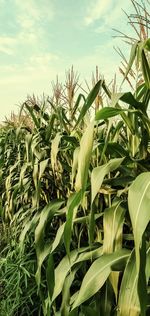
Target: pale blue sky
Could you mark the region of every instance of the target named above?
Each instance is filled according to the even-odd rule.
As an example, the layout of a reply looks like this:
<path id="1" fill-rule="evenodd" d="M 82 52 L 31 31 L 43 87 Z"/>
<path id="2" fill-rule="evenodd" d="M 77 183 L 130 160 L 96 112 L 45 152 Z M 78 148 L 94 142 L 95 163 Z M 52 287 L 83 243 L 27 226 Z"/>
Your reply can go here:
<path id="1" fill-rule="evenodd" d="M 123 31 L 129 30 L 127 22 L 122 9 L 129 13 L 133 11 L 130 0 L 35 0 L 0 0 L 0 103 L 0 120 L 9 115 L 11 111 L 17 110 L 17 105 L 24 101 L 27 95 L 35 93 L 35 95 L 50 94 L 50 89 L 51 81 L 55 80 L 57 73 L 63 81 L 65 71 L 73 64 L 75 69 L 81 74 L 81 82 L 85 78 L 89 79 L 97 64 L 103 76 L 109 81 L 117 71 L 120 59 L 116 52 L 114 51 L 113 46 L 123 46 L 120 40 L 112 37 L 114 33 L 111 28 L 116 28 Z"/>

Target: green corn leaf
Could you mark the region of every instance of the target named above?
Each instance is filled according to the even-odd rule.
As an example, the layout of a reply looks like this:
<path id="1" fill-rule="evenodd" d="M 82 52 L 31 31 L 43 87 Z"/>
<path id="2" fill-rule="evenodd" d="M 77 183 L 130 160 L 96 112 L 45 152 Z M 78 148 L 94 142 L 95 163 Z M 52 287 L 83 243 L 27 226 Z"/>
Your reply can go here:
<path id="1" fill-rule="evenodd" d="M 120 295 L 119 293 L 118 309 L 117 316 L 139 316 L 140 312 L 140 308 L 137 290 L 137 284 L 138 276 L 137 271 L 135 267 L 135 251 L 132 251 L 132 252 L 129 258 L 126 266 L 121 284 Z"/>
<path id="2" fill-rule="evenodd" d="M 91 202 L 92 204 L 96 196 L 99 191 L 104 179 L 104 178 L 108 173 L 113 171 L 117 169 L 120 165 L 123 162 L 124 158 L 114 158 L 116 159 L 111 159 L 109 162 L 104 165 L 97 167 L 92 170 L 91 177 Z"/>
<path id="3" fill-rule="evenodd" d="M 39 169 L 38 160 L 36 157 L 33 169 L 33 179 L 35 187 L 36 191 L 38 187 L 38 177 Z"/>
<path id="4" fill-rule="evenodd" d="M 23 183 L 24 177 L 25 179 L 25 175 L 27 168 L 32 164 L 28 163 L 24 163 L 22 167 L 21 166 L 20 175 L 20 179 L 19 180 L 21 186 Z"/>
<path id="5" fill-rule="evenodd" d="M 112 316 L 112 302 L 114 299 L 114 293 L 111 285 L 109 281 L 110 280 L 107 280 L 103 287 L 102 286 L 101 290 L 94 296 L 97 297 L 97 312 L 98 314 L 100 310 L 100 315 L 105 316 L 105 315 L 110 316 Z M 97 316 L 97 314 L 95 315 Z"/>
<path id="6" fill-rule="evenodd" d="M 48 256 L 51 252 L 51 244 L 47 243 L 49 244 L 44 245 L 44 242 L 43 244 L 43 248 L 38 248 L 38 245 L 36 245 L 37 262 L 37 269 L 35 275 L 35 279 L 37 284 L 38 290 L 39 291 L 41 283 L 41 268 L 44 261 Z"/>
<path id="7" fill-rule="evenodd" d="M 48 220 L 52 219 L 54 215 L 59 209 L 63 203 L 62 201 L 54 201 L 45 206 L 40 215 L 39 222 L 35 230 L 35 243 L 37 258 L 37 264 L 36 279 L 38 287 L 39 290 L 41 279 L 41 267 L 43 262 L 50 252 L 51 250 L 51 244 L 46 244 L 46 246 L 44 241 L 45 227 Z"/>
<path id="8" fill-rule="evenodd" d="M 121 251 L 110 254 L 105 254 L 100 257 L 100 258 L 96 259 L 87 272 L 82 282 L 80 290 L 78 295 L 73 305 L 72 309 L 73 309 L 80 305 L 94 295 L 103 285 L 109 276 L 111 272 L 111 267 L 115 264 L 128 259 L 129 253 L 128 251 L 122 249 Z"/>
<path id="9" fill-rule="evenodd" d="M 105 253 L 110 253 L 118 250 L 121 249 L 122 245 L 122 232 L 124 220 L 125 210 L 121 205 L 122 200 L 117 200 L 113 205 L 111 208 L 105 209 L 104 216 L 104 224 L 103 222 L 104 228 L 104 232 L 103 251 Z"/>
<path id="10" fill-rule="evenodd" d="M 27 109 L 31 116 L 32 120 L 33 120 L 36 127 L 39 128 L 40 128 L 40 123 L 36 116 L 35 116 L 34 112 L 33 107 L 30 106 L 26 103 L 24 103 L 24 105 Z"/>
<path id="11" fill-rule="evenodd" d="M 145 41 L 144 45 L 144 48 L 149 51 L 150 51 L 150 38 L 149 38 Z"/>
<path id="12" fill-rule="evenodd" d="M 138 287 L 137 285 L 138 293 L 139 300 L 140 302 L 141 316 L 146 316 L 147 298 L 147 290 L 146 273 L 146 242 L 145 235 L 143 235 L 142 240 L 142 244 L 140 248 L 140 263 L 138 277 Z"/>
<path id="13" fill-rule="evenodd" d="M 83 194 L 86 189 L 86 187 L 88 175 L 90 160 L 92 152 L 93 144 L 94 125 L 94 122 L 92 122 L 87 128 L 84 133 L 81 139 L 80 146 L 80 148 L 78 156 L 78 168 L 75 185 L 76 191 L 78 191 L 82 190 Z"/>
<path id="14" fill-rule="evenodd" d="M 78 311 L 78 307 L 77 309 L 75 309 L 69 313 L 69 316 L 78 316 L 79 315 Z M 81 316 L 83 315 L 81 314 L 80 314 Z M 93 316 L 95 316 L 94 314 Z"/>
<path id="15" fill-rule="evenodd" d="M 25 221 L 24 222 L 21 232 L 21 233 L 19 237 L 19 241 L 21 249 L 22 251 L 26 235 L 29 230 L 31 231 L 33 227 L 37 224 L 40 216 L 41 215 L 36 213 L 32 218 L 31 220 L 30 218 Z"/>
<path id="16" fill-rule="evenodd" d="M 124 113 L 125 111 L 134 113 L 135 112 L 137 111 L 135 110 L 133 110 L 123 109 L 118 106 L 118 108 L 108 107 L 106 107 L 97 112 L 96 115 L 95 120 L 104 120 L 115 116 L 120 114 L 122 118 L 128 127 L 132 134 L 134 134 L 134 130 L 132 122 L 128 116 Z"/>
<path id="17" fill-rule="evenodd" d="M 29 162 L 30 149 L 33 135 L 29 133 L 25 136 L 25 143 L 27 158 L 27 162 Z"/>
<path id="18" fill-rule="evenodd" d="M 51 162 L 53 173 L 55 170 L 55 166 L 57 162 L 57 160 L 56 160 L 59 149 L 59 145 L 61 138 L 61 134 L 59 133 L 57 133 L 55 137 L 52 141 L 51 146 Z"/>
<path id="19" fill-rule="evenodd" d="M 70 258 L 70 252 L 71 236 L 73 220 L 74 211 L 77 210 L 81 202 L 82 196 L 82 191 L 78 191 L 80 192 L 75 193 L 69 198 L 67 206 L 67 218 L 64 230 L 64 242 L 66 250 L 67 253 Z"/>
<path id="20" fill-rule="evenodd" d="M 58 229 L 54 240 L 52 244 L 51 251 L 51 253 L 54 252 L 55 248 L 56 249 L 60 242 L 62 238 L 64 232 L 65 224 L 67 223 L 65 223 L 61 225 Z"/>
<path id="21" fill-rule="evenodd" d="M 44 105 L 42 110 L 42 108 L 41 108 L 36 104 L 35 103 L 33 107 L 34 111 L 35 111 L 40 114 L 40 119 L 43 118 L 46 122 L 49 121 L 49 115 L 45 112 L 44 111 Z"/>
<path id="22" fill-rule="evenodd" d="M 48 125 L 46 129 L 46 141 L 49 141 L 51 137 L 53 128 L 54 127 L 54 123 L 56 118 L 56 114 L 52 114 L 49 121 Z"/>
<path id="23" fill-rule="evenodd" d="M 145 84 L 146 83 L 141 83 L 143 84 L 140 84 L 137 88 L 135 92 L 136 98 L 138 101 L 143 100 L 144 96 L 147 92 L 148 89 L 147 88 Z"/>
<path id="24" fill-rule="evenodd" d="M 138 278 L 138 274 L 136 269 L 135 267 L 136 263 L 135 250 L 133 250 L 129 258 L 124 272 L 119 295 L 117 316 L 139 316 L 140 314 L 140 307 L 137 289 Z M 150 263 L 149 265 L 150 259 L 150 249 L 149 247 L 146 253 L 146 275 L 147 283 L 150 276 Z"/>
<path id="25" fill-rule="evenodd" d="M 35 243 L 39 248 L 40 244 L 42 248 L 43 246 L 43 241 L 45 225 L 46 225 L 48 219 L 51 219 L 54 215 L 59 209 L 62 206 L 63 202 L 58 200 L 58 201 L 51 202 L 44 207 L 40 214 L 39 222 L 36 228 L 35 233 Z"/>
<path id="26" fill-rule="evenodd" d="M 78 250 L 76 249 L 70 253 L 70 261 L 67 255 L 64 257 L 56 268 L 55 271 L 55 284 L 52 300 L 52 303 L 60 293 L 61 293 L 65 279 L 67 275 L 70 270 L 71 266 L 75 261 L 78 255 Z"/>
<path id="27" fill-rule="evenodd" d="M 121 97 L 120 100 L 130 105 L 136 109 L 140 110 L 144 112 L 145 112 L 144 104 L 141 102 L 137 101 L 131 92 L 126 92 L 128 93 L 124 93 Z"/>
<path id="28" fill-rule="evenodd" d="M 94 306 L 90 306 L 86 305 L 88 306 L 82 306 L 82 311 L 79 315 L 83 316 L 87 315 L 85 316 L 92 316 L 90 315 L 94 316 L 97 316 L 99 312 L 99 309 L 98 311 L 94 309 Z M 71 311 L 73 312 L 76 310 Z"/>
<path id="29" fill-rule="evenodd" d="M 48 164 L 49 160 L 49 158 L 46 159 L 40 162 L 39 167 L 39 179 L 41 179 L 42 175 L 43 175 L 46 168 Z"/>
<path id="30" fill-rule="evenodd" d="M 100 189 L 101 186 L 105 176 L 112 171 L 118 168 L 122 162 L 124 158 L 118 158 L 110 160 L 107 164 L 106 164 L 102 166 L 94 168 L 92 171 L 91 176 L 91 209 L 89 225 L 89 239 L 90 245 L 94 240 L 94 224 L 95 226 L 94 215 L 93 207 L 92 205 L 97 194 Z"/>
<path id="31" fill-rule="evenodd" d="M 89 94 L 81 110 L 80 114 L 76 123 L 75 127 L 77 127 L 84 117 L 86 113 L 89 109 L 90 107 L 93 103 L 95 99 L 99 92 L 101 84 L 101 80 L 99 80 L 96 84 L 92 90 Z"/>
<path id="32" fill-rule="evenodd" d="M 132 184 L 129 189 L 128 200 L 129 211 L 131 219 L 133 230 L 135 245 L 136 254 L 137 270 L 139 270 L 140 261 L 140 257 L 139 250 L 141 246 L 142 241 L 142 237 L 148 224 L 150 220 L 150 211 L 149 213 L 150 205 L 150 198 L 149 200 L 150 192 L 150 172 L 144 172 L 138 176 Z"/>
<path id="33" fill-rule="evenodd" d="M 135 44 L 133 44 L 131 49 L 129 62 L 126 70 L 122 84 L 123 84 L 123 83 L 127 77 L 131 69 L 133 64 L 136 57 L 138 45 L 137 41 Z"/>
<path id="34" fill-rule="evenodd" d="M 61 316 L 69 316 L 70 304 L 70 288 L 73 281 L 75 277 L 75 275 L 77 271 L 79 268 L 78 266 L 74 268 L 66 278 L 63 286 L 62 293 L 62 302 L 60 310 L 61 310 Z"/>
<path id="35" fill-rule="evenodd" d="M 117 199 L 113 204 L 111 208 L 105 209 L 104 214 L 104 220 L 103 224 L 104 230 L 103 253 L 111 253 L 118 250 L 122 248 L 122 236 L 123 226 L 124 220 L 125 210 L 121 205 L 122 200 Z M 111 272 L 110 277 L 109 279 L 112 285 L 117 300 L 118 293 L 118 289 L 119 273 L 117 272 Z"/>
<path id="36" fill-rule="evenodd" d="M 109 142 L 107 148 L 106 152 L 107 154 L 109 153 L 113 158 L 113 153 L 114 155 L 114 156 L 123 157 L 127 156 L 129 155 L 128 151 L 123 148 L 125 147 L 123 147 L 118 143 L 115 141 L 111 142 Z"/>
<path id="37" fill-rule="evenodd" d="M 75 264 L 78 263 L 89 260 L 91 261 L 101 256 L 103 252 L 103 247 L 100 247 L 92 250 L 92 249 L 93 248 L 89 247 L 86 249 L 78 255 L 78 257 L 75 262 Z"/>
<path id="38" fill-rule="evenodd" d="M 71 257 L 66 256 L 64 257 L 56 268 L 55 271 L 55 286 L 53 295 L 52 300 L 53 301 L 55 300 L 57 296 L 61 293 L 65 279 L 67 275 L 73 266 L 79 264 L 84 261 L 91 260 L 92 260 L 98 257 L 102 254 L 102 247 L 92 250 L 88 247 L 89 248 L 82 248 L 71 251 L 70 256 Z"/>
<path id="39" fill-rule="evenodd" d="M 51 299 L 52 297 L 55 284 L 55 280 L 54 267 L 54 263 L 53 256 L 51 253 L 48 258 L 47 266 L 46 271 L 46 279 L 48 288 L 48 292 Z"/>
<path id="40" fill-rule="evenodd" d="M 141 60 L 142 70 L 145 82 L 146 85 L 149 90 L 150 88 L 150 67 L 144 51 L 145 50 L 142 50 L 141 55 Z"/>
<path id="41" fill-rule="evenodd" d="M 84 104 L 86 100 L 83 94 L 79 94 L 79 96 L 78 96 L 73 109 L 72 116 L 73 117 L 75 115 L 81 101 L 83 98 Z"/>
<path id="42" fill-rule="evenodd" d="M 72 174 L 71 178 L 72 188 L 73 186 L 73 182 L 75 178 L 77 169 L 78 167 L 78 157 L 80 149 L 80 147 L 76 147 L 73 154 L 73 158 L 72 169 Z"/>
<path id="43" fill-rule="evenodd" d="M 99 111 L 97 111 L 95 119 L 98 120 L 103 120 L 113 117 L 122 113 L 127 110 L 125 109 L 123 109 L 111 107 L 106 107 L 104 108 Z"/>

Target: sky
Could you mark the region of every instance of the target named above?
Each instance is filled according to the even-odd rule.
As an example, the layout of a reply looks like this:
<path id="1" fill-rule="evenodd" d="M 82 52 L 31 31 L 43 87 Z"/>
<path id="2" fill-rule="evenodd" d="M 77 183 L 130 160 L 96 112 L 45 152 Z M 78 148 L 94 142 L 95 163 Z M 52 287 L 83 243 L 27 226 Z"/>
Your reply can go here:
<path id="1" fill-rule="evenodd" d="M 114 49 L 117 46 L 122 47 L 127 54 L 130 47 L 125 47 L 119 38 L 114 38 L 115 33 L 111 28 L 115 28 L 121 31 L 127 31 L 129 28 L 128 22 L 122 9 L 129 13 L 133 11 L 130 0 L 35 0 L 0 0 L 0 120 L 3 120 L 5 116 L 9 116 L 12 111 L 18 111 L 18 106 L 25 101 L 28 95 L 35 95 L 40 97 L 44 93 L 50 96 L 51 86 L 51 82 L 55 81 L 57 74 L 60 80 L 64 81 L 65 72 L 73 65 L 75 70 L 79 72 L 81 83 L 85 79 L 90 80 L 91 74 L 95 69 L 96 64 L 99 68 L 100 72 L 108 82 L 113 78 L 118 69 L 120 58 Z"/>

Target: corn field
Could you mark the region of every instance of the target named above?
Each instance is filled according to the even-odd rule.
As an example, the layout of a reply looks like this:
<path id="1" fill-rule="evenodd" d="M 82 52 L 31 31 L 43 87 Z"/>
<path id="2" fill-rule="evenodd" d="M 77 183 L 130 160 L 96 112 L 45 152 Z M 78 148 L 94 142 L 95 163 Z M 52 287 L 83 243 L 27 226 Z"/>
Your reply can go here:
<path id="1" fill-rule="evenodd" d="M 73 68 L 66 74 L 65 90 L 58 80 L 53 85 L 53 96 L 39 100 L 34 97 L 28 98 L 21 108 L 19 117 L 15 115 L 0 127 L 0 228 L 1 236 L 0 247 L 1 251 L 0 264 L 0 316 L 23 316 L 27 315 L 48 316 L 150 316 L 150 121 L 148 108 L 150 97 L 150 38 L 146 34 L 145 28 L 140 23 L 141 37 L 131 43 L 130 59 L 122 71 L 125 79 L 130 83 L 130 76 L 136 83 L 132 92 L 115 92 L 115 86 L 111 87 L 100 77 L 97 69 L 89 92 L 78 93 L 79 79 Z"/>

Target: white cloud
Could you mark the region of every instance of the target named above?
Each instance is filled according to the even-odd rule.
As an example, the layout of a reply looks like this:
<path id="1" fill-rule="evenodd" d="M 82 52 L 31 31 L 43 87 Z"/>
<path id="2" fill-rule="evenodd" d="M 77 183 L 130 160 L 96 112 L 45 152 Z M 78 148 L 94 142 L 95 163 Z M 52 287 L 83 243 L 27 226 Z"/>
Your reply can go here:
<path id="1" fill-rule="evenodd" d="M 8 55 L 12 55 L 13 54 L 13 50 L 10 48 L 3 46 L 0 45 L 0 52 L 5 54 Z"/>
<path id="2" fill-rule="evenodd" d="M 47 52 L 48 48 L 48 42 L 45 47 L 46 35 L 47 30 L 44 23 L 48 18 L 48 21 L 54 18 L 54 11 L 51 7 L 52 0 L 26 0 L 26 3 L 22 0 L 13 0 L 16 5 L 16 18 L 18 25 L 18 33 L 13 37 L 8 37 L 4 36 L 0 37 L 0 50 L 8 54 L 16 53 L 15 54 L 16 65 L 10 60 L 11 65 L 8 64 L 0 66 L 0 71 L 1 75 L 0 82 L 0 99 L 4 100 L 2 109 L 0 115 L 3 116 L 6 112 L 7 105 L 9 109 L 8 113 L 14 108 L 14 104 L 25 101 L 27 94 L 33 93 L 40 95 L 44 92 L 49 94 L 51 80 L 55 80 L 57 73 L 61 79 L 64 80 L 64 71 L 68 69 L 73 63 L 75 70 L 79 71 L 81 75 L 81 78 L 91 79 L 90 74 L 95 70 L 95 66 L 98 65 L 101 73 L 106 77 L 107 81 L 110 81 L 117 69 L 117 63 L 117 55 L 113 54 L 113 45 L 116 41 L 105 39 L 105 44 L 102 40 L 102 45 L 95 48 L 94 46 L 91 54 L 85 53 L 86 55 L 80 58 L 74 57 L 74 60 L 66 53 L 63 59 L 60 53 L 55 54 L 51 51 Z M 116 0 L 95 0 L 96 4 L 91 0 L 90 0 L 91 4 L 87 12 L 85 20 L 86 25 L 89 25 L 102 17 L 103 25 L 108 25 L 112 21 L 117 21 L 120 11 L 120 7 L 118 9 L 114 4 L 112 9 L 112 5 L 115 2 L 119 2 L 118 7 L 122 1 Z"/>
<path id="3" fill-rule="evenodd" d="M 22 15 L 18 17 L 18 21 L 21 27 L 21 28 L 29 30 L 27 29 L 30 29 L 32 26 L 33 28 L 34 22 L 34 20 L 27 16 Z"/>
<path id="4" fill-rule="evenodd" d="M 0 52 L 5 54 L 8 55 L 14 55 L 20 47 L 20 46 L 23 47 L 27 44 L 35 45 L 36 42 L 38 42 L 38 38 L 36 33 L 32 32 L 32 30 L 27 32 L 26 32 L 23 30 L 22 30 L 15 36 L 11 36 L 13 37 L 2 35 L 4 36 L 0 36 Z"/>
<path id="5" fill-rule="evenodd" d="M 36 42 L 38 42 L 38 34 L 36 32 L 32 31 L 33 30 L 27 32 L 23 30 L 18 34 L 17 39 L 18 44 L 27 45 L 25 44 L 30 44 L 35 45 Z"/>
<path id="6" fill-rule="evenodd" d="M 115 25 L 122 25 L 122 21 L 126 20 L 123 10 L 128 13 L 129 10 L 130 14 L 133 9 L 133 7 L 131 1 L 127 0 L 122 2 L 123 1 L 111 0 L 96 0 L 96 2 L 91 2 L 91 3 L 87 9 L 87 12 L 84 21 L 85 25 L 90 25 L 99 19 L 100 25 L 96 30 L 96 32 L 101 33 L 103 33 L 106 29 L 106 27 L 113 28 L 115 28 Z"/>
<path id="7" fill-rule="evenodd" d="M 14 52 L 14 45 L 15 47 L 17 40 L 16 42 L 16 38 L 7 36 L 0 36 L 0 52 L 10 55 L 12 55 Z"/>
<path id="8" fill-rule="evenodd" d="M 28 0 L 24 1 L 20 0 L 14 0 L 16 16 L 16 20 L 19 25 L 17 34 L 12 37 L 3 35 L 4 36 L 0 36 L 0 52 L 5 54 L 10 55 L 14 54 L 19 47 L 23 47 L 29 44 L 35 48 L 39 43 L 44 35 L 44 29 L 42 25 L 43 21 L 48 21 L 53 19 L 54 15 L 54 11 L 49 0 L 39 0 L 38 2 L 34 0 Z M 0 2 L 0 4 L 2 3 L 4 2 Z"/>
<path id="9" fill-rule="evenodd" d="M 103 22 L 95 31 L 98 33 L 102 33 L 107 30 L 105 29 L 112 28 L 110 29 L 114 28 L 118 29 L 118 25 L 120 25 L 124 30 L 124 26 L 126 28 L 127 21 L 127 17 L 126 17 L 124 12 L 123 11 L 123 10 L 128 13 L 128 11 L 132 12 L 131 6 L 131 2 L 128 1 L 130 0 L 126 0 L 123 4 L 120 1 L 119 4 L 114 2 L 113 10 L 110 11 L 109 14 L 104 14 L 103 21 Z M 117 28 L 116 26 L 117 23 Z"/>
<path id="10" fill-rule="evenodd" d="M 44 93 L 46 94 L 50 94 L 51 82 L 53 80 L 55 80 L 57 74 L 61 75 L 62 72 L 64 72 L 64 66 L 63 61 L 56 56 L 52 54 L 42 54 L 38 56 L 33 56 L 27 60 L 25 64 L 20 65 L 6 66 L 0 66 L 0 74 L 1 72 L 0 81 L 0 99 L 3 100 L 2 102 L 0 114 L 0 120 L 2 120 L 6 114 L 8 117 L 12 111 L 17 111 L 17 107 L 15 105 L 21 103 L 25 101 L 28 95 L 34 94 L 40 96 Z M 53 61 L 56 59 L 55 64 Z"/>
<path id="11" fill-rule="evenodd" d="M 95 66 L 98 65 L 100 72 L 105 78 L 108 84 L 112 78 L 113 79 L 115 73 L 118 69 L 119 59 L 113 50 L 112 46 L 115 41 L 114 39 L 113 42 L 108 42 L 104 45 L 98 46 L 93 52 L 93 53 L 73 60 L 68 56 L 63 57 L 60 55 L 56 55 L 50 52 L 48 53 L 41 53 L 38 55 L 33 55 L 27 59 L 25 63 L 20 66 L 16 64 L 12 66 L 1 66 L 0 69 L 1 76 L 0 81 L 0 99 L 4 101 L 4 107 L 2 107 L 0 114 L 0 121 L 6 114 L 9 115 L 11 111 L 16 109 L 14 105 L 25 101 L 27 94 L 30 95 L 34 94 L 40 96 L 43 92 L 49 95 L 51 94 L 51 81 L 55 79 L 58 73 L 60 80 L 64 81 L 64 71 L 68 69 L 71 65 L 73 63 L 75 71 L 79 71 L 80 75 L 80 79 L 84 86 L 84 79 L 88 80 L 90 86 L 91 78 L 91 73 L 95 71 Z"/>
<path id="12" fill-rule="evenodd" d="M 38 20 L 40 16 L 40 11 L 35 3 L 36 2 L 32 0 L 28 1 L 25 1 L 15 0 L 16 5 L 20 12 L 24 15 L 29 14 L 25 17 L 32 17 L 34 20 Z"/>
<path id="13" fill-rule="evenodd" d="M 31 56 L 29 61 L 30 63 L 40 67 L 41 68 L 46 67 L 52 63 L 50 62 L 54 62 L 59 60 L 61 58 L 57 55 L 55 54 L 48 52 L 50 53 L 46 53 L 38 55 Z"/>
<path id="14" fill-rule="evenodd" d="M 38 2 L 34 0 L 30 0 L 25 1 L 15 0 L 17 11 L 18 9 L 18 21 L 21 27 L 22 28 L 28 30 L 34 27 L 36 23 L 46 20 L 52 20 L 54 17 L 54 10 L 49 0 L 39 0 Z"/>
<path id="15" fill-rule="evenodd" d="M 46 77 L 46 78 L 51 77 L 51 80 L 55 78 L 52 78 L 52 74 L 56 73 L 59 69 L 60 65 L 63 61 L 60 56 L 49 52 L 50 53 L 45 53 L 37 55 L 33 55 L 26 59 L 24 63 L 20 65 L 16 63 L 17 64 L 5 65 L 0 65 L 0 71 L 2 75 L 0 79 L 0 85 L 10 84 L 10 83 L 14 85 L 16 84 L 18 85 L 22 82 L 26 82 L 27 89 L 31 87 L 28 83 L 34 79 L 34 80 Z"/>
<path id="16" fill-rule="evenodd" d="M 36 44 L 39 45 L 39 43 L 45 35 L 44 32 L 43 22 L 52 20 L 54 17 L 54 10 L 49 0 L 38 0 L 40 1 L 32 0 L 28 0 L 24 1 L 20 0 L 14 0 L 14 2 L 16 6 L 16 20 L 20 27 L 18 28 L 18 32 L 15 39 L 15 44 L 19 46 L 23 46 L 27 44 L 30 44 L 35 47 Z M 8 44 L 7 49 L 4 50 L 8 53 L 10 53 L 11 49 Z"/>
<path id="17" fill-rule="evenodd" d="M 75 70 L 79 71 L 83 79 L 85 78 L 89 83 L 91 80 L 91 74 L 96 71 L 95 70 L 96 66 L 98 66 L 100 74 L 105 79 L 107 84 L 112 80 L 114 79 L 114 75 L 116 74 L 117 76 L 117 80 L 118 88 L 121 82 L 122 78 L 121 72 L 120 74 L 119 70 L 120 62 L 120 57 L 114 49 L 113 46 L 115 46 L 118 40 L 113 38 L 111 41 L 109 40 L 103 44 L 102 44 L 98 46 L 94 49 L 93 50 L 92 54 L 86 54 L 84 57 L 77 59 L 74 60 L 73 63 Z M 127 48 L 124 44 L 124 53 L 128 53 L 128 45 Z"/>
<path id="18" fill-rule="evenodd" d="M 113 2 L 113 0 L 98 0 L 96 1 L 92 1 L 88 8 L 86 17 L 85 18 L 85 24 L 88 25 L 92 24 L 94 22 L 98 19 L 103 18 L 106 13 L 111 10 Z"/>
<path id="19" fill-rule="evenodd" d="M 16 110 L 15 104 L 19 104 L 25 101 L 28 95 L 34 94 L 40 96 L 44 93 L 50 95 L 51 83 L 52 80 L 55 80 L 57 74 L 59 74 L 59 77 L 62 78 L 64 73 L 65 66 L 65 61 L 60 58 L 62 57 L 50 53 L 40 54 L 36 56 L 32 56 L 26 59 L 26 63 L 22 64 L 21 67 L 17 64 L 11 65 L 0 65 L 0 71 L 1 75 L 0 80 L 0 99 L 3 100 L 3 106 L 1 106 L 0 117 L 1 121 L 5 115 L 10 115 L 11 111 Z"/>

